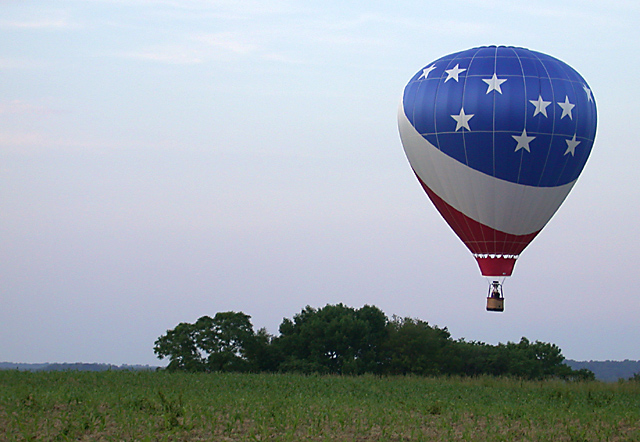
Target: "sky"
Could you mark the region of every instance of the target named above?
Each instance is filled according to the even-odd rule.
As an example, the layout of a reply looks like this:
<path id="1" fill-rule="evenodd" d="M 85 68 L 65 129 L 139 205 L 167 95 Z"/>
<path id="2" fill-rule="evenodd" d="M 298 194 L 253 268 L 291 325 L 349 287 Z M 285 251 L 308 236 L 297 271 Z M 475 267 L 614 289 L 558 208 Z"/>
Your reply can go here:
<path id="1" fill-rule="evenodd" d="M 566 358 L 580 360 L 640 360 L 640 271 L 636 251 L 639 247 L 640 186 L 636 168 L 640 160 L 637 132 L 640 60 L 637 56 L 639 4 L 632 0 L 435 1 L 189 0 L 62 0 L 57 2 L 4 0 L 0 2 L 0 362 L 81 362 L 164 365 L 153 353 L 153 341 L 178 324 L 223 311 L 241 311 L 251 316 L 253 326 L 277 335 L 279 324 L 308 306 L 342 303 L 356 308 L 375 304 L 388 315 L 418 318 L 449 330 L 453 338 L 497 344 L 528 339 L 558 344 Z M 471 254 L 437 213 L 412 173 L 397 133 L 397 110 L 404 86 L 421 68 L 449 53 L 491 44 L 521 46 L 557 57 L 575 68 L 588 82 L 598 106 L 598 130 L 593 150 L 581 177 L 557 214 L 518 259 L 514 275 L 504 283 L 505 313 L 485 312 L 488 285 Z"/>

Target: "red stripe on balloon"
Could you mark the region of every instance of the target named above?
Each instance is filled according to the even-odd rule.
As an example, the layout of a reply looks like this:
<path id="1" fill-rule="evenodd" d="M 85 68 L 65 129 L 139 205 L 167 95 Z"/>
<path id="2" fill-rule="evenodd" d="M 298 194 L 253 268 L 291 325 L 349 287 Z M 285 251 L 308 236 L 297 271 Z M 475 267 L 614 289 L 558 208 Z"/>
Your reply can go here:
<path id="1" fill-rule="evenodd" d="M 476 257 L 478 263 L 484 276 L 510 276 L 517 257 L 537 235 L 540 231 L 524 235 L 509 234 L 495 229 L 476 221 L 454 208 L 437 195 L 418 177 L 423 188 L 437 209 L 449 225 L 472 253 L 479 255 L 500 255 L 496 257 Z"/>

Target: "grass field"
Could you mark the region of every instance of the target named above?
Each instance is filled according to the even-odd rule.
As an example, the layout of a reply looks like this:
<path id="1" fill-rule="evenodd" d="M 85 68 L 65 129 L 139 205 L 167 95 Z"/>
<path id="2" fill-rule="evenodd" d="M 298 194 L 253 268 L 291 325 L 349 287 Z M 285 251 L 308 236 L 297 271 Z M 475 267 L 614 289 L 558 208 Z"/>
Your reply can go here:
<path id="1" fill-rule="evenodd" d="M 71 441 L 182 441 L 186 440 L 239 441 L 350 441 L 640 441 L 640 382 L 603 383 L 565 383 L 558 381 L 535 382 L 493 378 L 463 379 L 457 378 L 304 376 L 287 374 L 199 374 L 154 372 L 36 372 L 0 371 L 0 441 Z"/>

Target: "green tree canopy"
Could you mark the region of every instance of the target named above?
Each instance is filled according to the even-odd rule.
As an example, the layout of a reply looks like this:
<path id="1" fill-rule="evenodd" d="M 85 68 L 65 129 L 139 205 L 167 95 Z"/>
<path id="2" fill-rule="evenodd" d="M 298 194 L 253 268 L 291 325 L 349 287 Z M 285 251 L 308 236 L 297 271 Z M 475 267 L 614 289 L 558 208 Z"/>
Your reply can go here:
<path id="1" fill-rule="evenodd" d="M 280 326 L 280 337 L 274 341 L 284 359 L 281 366 L 286 370 L 295 370 L 305 372 L 314 372 L 354 374 L 379 371 L 381 360 L 380 349 L 387 335 L 386 325 L 387 319 L 383 312 L 376 307 L 366 306 L 356 309 L 339 304 L 317 309 L 308 306 L 295 316 L 292 320 L 285 318 Z"/>
<path id="2" fill-rule="evenodd" d="M 173 330 L 168 330 L 166 334 L 161 336 L 155 341 L 154 348 L 154 352 L 160 359 L 169 358 L 169 363 L 166 369 L 173 370 L 198 371 L 202 371 L 205 365 L 200 351 L 197 345 L 197 334 L 195 326 L 189 323 L 180 323 Z"/>
<path id="3" fill-rule="evenodd" d="M 386 325 L 389 332 L 384 351 L 385 359 L 385 372 L 392 374 L 404 374 L 437 375 L 447 371 L 450 364 L 452 345 L 450 334 L 446 328 L 438 328 L 418 319 L 395 317 Z"/>
<path id="4" fill-rule="evenodd" d="M 159 338 L 155 342 L 154 351 L 159 358 L 169 357 L 170 362 L 167 368 L 171 370 L 205 371 L 246 371 L 258 368 L 255 364 L 255 355 L 259 353 L 258 345 L 262 342 L 268 344 L 264 340 L 265 331 L 255 334 L 249 316 L 241 312 L 229 312 L 218 312 L 214 317 L 202 316 L 194 324 L 182 323 Z"/>
<path id="5" fill-rule="evenodd" d="M 595 378 L 592 372 L 585 370 L 573 370 L 566 364 L 560 348 L 553 344 L 521 338 L 520 342 L 494 345 L 452 339 L 447 328 L 439 328 L 419 319 L 394 317 L 390 320 L 379 308 L 366 305 L 358 309 L 339 304 L 318 309 L 307 306 L 291 319 L 284 318 L 279 328 L 280 336 L 273 337 L 264 328 L 254 332 L 249 316 L 241 312 L 219 312 L 214 317 L 202 316 L 194 324 L 181 323 L 156 340 L 153 350 L 160 359 L 169 358 L 168 370 L 207 371 L 294 371 L 308 373 L 358 374 L 367 373 L 381 374 L 452 375 L 475 376 L 481 375 L 512 376 L 528 379 L 558 378 L 572 380 L 591 380 Z"/>

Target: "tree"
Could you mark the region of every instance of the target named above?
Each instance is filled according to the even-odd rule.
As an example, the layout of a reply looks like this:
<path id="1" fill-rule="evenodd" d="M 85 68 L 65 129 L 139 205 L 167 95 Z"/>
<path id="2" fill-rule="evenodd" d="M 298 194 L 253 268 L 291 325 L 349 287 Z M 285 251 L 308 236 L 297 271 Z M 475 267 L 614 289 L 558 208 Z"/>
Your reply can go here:
<path id="1" fill-rule="evenodd" d="M 193 324 L 187 323 L 181 323 L 173 329 L 167 331 L 166 335 L 163 335 L 156 340 L 154 344 L 154 352 L 160 360 L 168 357 L 170 361 L 167 367 L 168 370 L 201 371 L 205 370 L 205 364 L 200 351 L 196 343 L 196 329 Z"/>
<path id="2" fill-rule="evenodd" d="M 195 324 L 196 334 L 196 344 L 206 356 L 205 364 L 209 371 L 247 371 L 252 367 L 247 354 L 248 347 L 252 346 L 255 336 L 249 315 L 239 312 L 230 312 L 219 312 L 212 318 L 205 316 L 198 319 Z"/>
<path id="3" fill-rule="evenodd" d="M 159 338 L 155 342 L 154 351 L 160 360 L 168 356 L 170 362 L 167 368 L 171 370 L 204 371 L 247 371 L 259 368 L 259 363 L 254 358 L 261 354 L 260 346 L 268 344 L 268 336 L 264 330 L 257 336 L 254 332 L 249 316 L 241 312 L 230 312 L 218 312 L 214 317 L 202 316 L 194 324 L 182 323 Z"/>
<path id="4" fill-rule="evenodd" d="M 375 307 L 365 306 L 358 310 L 340 304 L 326 306 L 321 309 L 315 309 L 308 306 L 295 316 L 292 320 L 285 318 L 279 327 L 280 335 L 274 343 L 283 358 L 279 369 L 287 371 L 316 372 L 346 374 L 358 374 L 378 371 L 381 364 L 380 348 L 386 337 L 386 317 L 382 311 Z"/>
<path id="5" fill-rule="evenodd" d="M 485 374 L 492 374 L 492 370 L 495 364 L 496 354 L 495 347 L 486 343 L 475 341 L 467 341 L 463 338 L 452 342 L 447 363 L 446 373 L 449 374 L 465 376 L 477 376 Z"/>
<path id="6" fill-rule="evenodd" d="M 291 319 L 284 318 L 279 329 L 280 335 L 274 338 L 264 328 L 254 332 L 249 316 L 241 312 L 219 312 L 214 317 L 202 316 L 194 324 L 181 323 L 156 340 L 153 350 L 160 359 L 169 358 L 168 370 L 205 371 L 293 371 L 307 373 L 360 374 L 366 373 L 385 374 L 448 375 L 476 376 L 480 375 L 511 376 L 528 379 L 558 378 L 568 380 L 590 380 L 596 378 L 590 370 L 573 370 L 565 363 L 560 348 L 555 345 L 538 341 L 530 342 L 525 336 L 517 343 L 491 345 L 480 342 L 453 341 L 447 328 L 439 328 L 419 319 L 394 317 L 390 321 L 378 307 L 365 305 L 358 310 L 338 303 L 318 309 L 307 306 Z"/>
<path id="7" fill-rule="evenodd" d="M 563 380 L 564 379 L 568 381 L 595 381 L 596 377 L 594 373 L 590 370 L 586 368 L 582 368 L 580 369 L 571 369 L 571 371 L 561 376 Z"/>
<path id="8" fill-rule="evenodd" d="M 280 363 L 282 358 L 275 345 L 273 345 L 274 337 L 267 332 L 266 328 L 261 328 L 255 333 L 254 338 L 245 344 L 245 351 L 246 357 L 250 364 L 251 371 L 266 372 L 276 372 Z"/>
<path id="9" fill-rule="evenodd" d="M 575 374 L 573 370 L 564 363 L 564 358 L 559 347 L 554 344 L 546 343 L 539 341 L 532 343 L 526 338 L 522 337 L 519 343 L 508 342 L 507 344 L 498 344 L 491 374 L 500 375 L 509 375 L 529 379 L 536 380 L 555 377 L 560 378 L 568 378 Z"/>
<path id="10" fill-rule="evenodd" d="M 387 326 L 389 331 L 388 338 L 385 343 L 385 356 L 384 369 L 387 374 L 404 374 L 435 375 L 448 372 L 450 354 L 453 346 L 450 334 L 446 328 L 441 329 L 436 326 L 430 326 L 427 322 L 411 318 L 400 318 L 394 316 Z"/>

